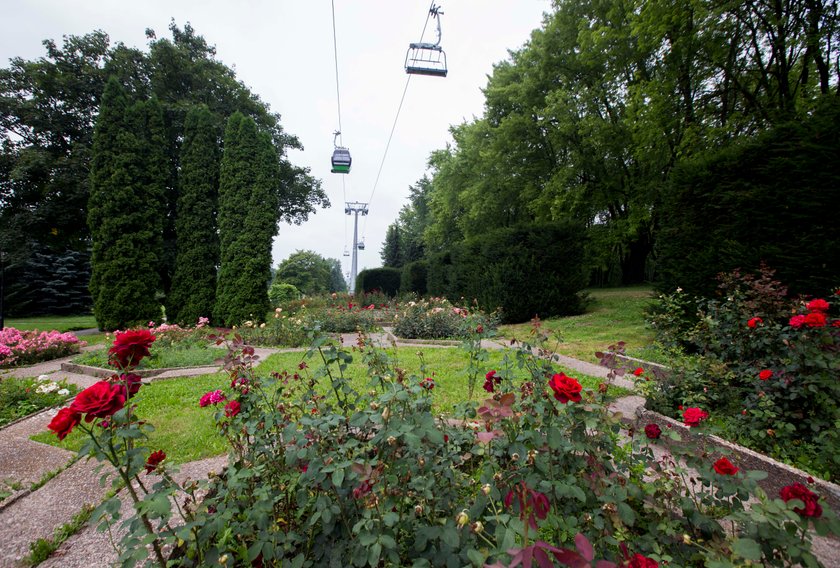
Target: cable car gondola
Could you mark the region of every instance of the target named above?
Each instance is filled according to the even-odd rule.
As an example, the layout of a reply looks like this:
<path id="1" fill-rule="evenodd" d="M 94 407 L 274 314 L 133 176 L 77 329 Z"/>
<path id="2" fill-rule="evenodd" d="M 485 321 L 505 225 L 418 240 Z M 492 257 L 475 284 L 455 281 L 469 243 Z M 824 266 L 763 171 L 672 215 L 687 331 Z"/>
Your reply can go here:
<path id="1" fill-rule="evenodd" d="M 348 148 L 336 145 L 336 141 L 341 132 L 337 131 L 334 134 L 334 151 L 331 160 L 332 167 L 331 172 L 336 173 L 346 174 L 350 172 L 350 170 L 352 159 Z"/>
<path id="2" fill-rule="evenodd" d="M 358 242 L 357 247 L 359 250 L 363 250 L 365 249 L 365 245 L 364 240 Z"/>
<path id="3" fill-rule="evenodd" d="M 405 69 L 407 74 L 415 74 L 445 77 L 447 76 L 446 54 L 440 46 L 441 35 L 440 15 L 444 14 L 439 10 L 440 6 L 433 6 L 430 10 L 430 15 L 434 17 L 437 21 L 437 41 L 434 43 L 411 43 L 407 52 L 405 62 Z"/>

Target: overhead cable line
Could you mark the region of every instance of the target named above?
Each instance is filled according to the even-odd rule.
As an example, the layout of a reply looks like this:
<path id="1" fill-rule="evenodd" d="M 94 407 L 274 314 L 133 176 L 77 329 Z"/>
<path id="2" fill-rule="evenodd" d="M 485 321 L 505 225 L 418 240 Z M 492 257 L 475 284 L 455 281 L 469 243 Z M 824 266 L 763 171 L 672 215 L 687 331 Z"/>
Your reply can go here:
<path id="1" fill-rule="evenodd" d="M 370 197 L 367 202 L 370 205 L 374 196 L 387 156 L 388 152 L 395 130 L 401 111 L 412 75 L 409 74 L 406 81 L 405 85 L 386 145 Z M 422 42 L 424 36 L 428 25 L 429 19 L 434 12 L 436 0 L 432 0 L 421 34 L 420 42 Z M 362 232 L 363 240 L 366 233 L 366 224 L 367 218 L 365 218 Z"/>
<path id="2" fill-rule="evenodd" d="M 333 33 L 335 77 L 338 124 L 338 135 L 339 145 L 343 147 L 343 141 L 341 136 L 342 126 L 340 96 L 339 68 L 338 61 L 337 38 L 334 0 L 331 0 L 332 28 Z M 344 215 L 344 249 L 347 250 L 347 217 Z M 342 186 L 343 202 L 347 203 L 346 190 L 346 185 L 344 176 L 342 176 Z"/>

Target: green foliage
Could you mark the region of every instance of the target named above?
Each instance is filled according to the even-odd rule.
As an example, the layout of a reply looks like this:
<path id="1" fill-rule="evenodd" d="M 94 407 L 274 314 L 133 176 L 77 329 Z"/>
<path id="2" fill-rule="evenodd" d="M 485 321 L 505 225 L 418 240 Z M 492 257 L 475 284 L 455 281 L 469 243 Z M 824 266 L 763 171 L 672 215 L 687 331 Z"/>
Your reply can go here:
<path id="1" fill-rule="evenodd" d="M 418 260 L 404 265 L 401 274 L 400 290 L 401 294 L 408 294 L 413 293 L 421 296 L 427 294 L 427 281 L 428 263 L 424 260 Z"/>
<path id="2" fill-rule="evenodd" d="M 671 189 L 663 198 L 657 251 L 660 286 L 668 291 L 681 286 L 688 294 L 709 297 L 713 292 L 715 274 L 735 269 L 756 270 L 763 261 L 776 270 L 780 279 L 788 284 L 792 292 L 825 295 L 840 281 L 840 264 L 825 259 L 840 257 L 840 237 L 826 212 L 840 209 L 840 162 L 836 159 L 840 146 L 840 103 L 832 99 L 824 101 L 810 117 L 796 122 L 782 124 L 746 143 L 728 148 L 683 165 L 675 172 Z"/>
<path id="3" fill-rule="evenodd" d="M 773 272 L 766 269 L 758 276 L 734 272 L 720 277 L 720 298 L 698 300 L 697 322 L 681 338 L 699 356 L 677 359 L 672 363 L 673 373 L 649 387 L 648 404 L 659 412 L 674 415 L 678 406 L 700 406 L 720 420 L 725 435 L 742 444 L 836 482 L 840 466 L 837 450 L 840 445 L 836 426 L 840 421 L 840 387 L 835 379 L 840 369 L 840 328 L 828 312 L 788 299 L 786 288 L 773 278 Z M 678 336 L 683 326 L 680 319 L 667 320 L 660 316 L 659 326 L 673 325 L 667 336 Z M 671 307 L 680 303 L 668 302 Z"/>
<path id="4" fill-rule="evenodd" d="M 579 293 L 588 282 L 585 270 L 584 241 L 582 229 L 573 223 L 532 225 L 498 230 L 466 242 L 453 253 L 452 271 L 456 297 L 474 298 L 481 307 L 501 309 L 505 322 L 520 322 L 529 320 L 536 315 L 540 317 L 577 314 L 583 310 L 583 303 Z"/>
<path id="5" fill-rule="evenodd" d="M 166 298 L 166 308 L 168 321 L 184 325 L 195 324 L 199 317 L 208 317 L 212 314 L 215 303 L 216 281 L 216 270 L 219 260 L 219 248 L 216 218 L 218 195 L 218 182 L 219 160 L 218 135 L 213 116 L 206 107 L 196 106 L 186 116 L 184 128 L 184 141 L 180 152 L 179 194 L 176 212 L 175 231 L 177 242 L 177 257 L 171 288 Z"/>
<path id="6" fill-rule="evenodd" d="M 458 297 L 453 281 L 452 271 L 453 255 L 451 251 L 447 250 L 429 255 L 426 259 L 428 263 L 427 272 L 427 293 L 432 296 L 441 297 Z"/>
<path id="7" fill-rule="evenodd" d="M 394 332 L 398 337 L 412 339 L 466 339 L 474 335 L 479 326 L 488 333 L 495 329 L 500 319 L 500 314 L 496 312 L 489 314 L 467 307 L 457 307 L 445 299 L 434 298 L 430 300 L 411 301 L 402 305 L 395 316 Z"/>
<path id="8" fill-rule="evenodd" d="M 281 282 L 275 280 L 269 288 L 268 294 L 272 306 L 276 307 L 283 303 L 299 299 L 301 295 L 300 291 L 292 284 Z"/>
<path id="9" fill-rule="evenodd" d="M 76 385 L 68 384 L 65 380 L 53 381 L 45 375 L 40 378 L 24 378 L 6 377 L 0 380 L 0 427 L 4 426 L 9 423 L 44 409 L 59 405 L 77 393 L 79 389 Z"/>
<path id="10" fill-rule="evenodd" d="M 160 313 L 160 305 L 153 299 L 160 288 L 158 274 L 161 267 L 165 172 L 163 153 L 163 119 L 161 107 L 155 99 L 130 104 L 117 78 L 111 77 L 102 100 L 102 110 L 98 119 L 94 139 L 88 210 L 88 219 L 93 245 L 91 261 L 92 271 L 90 287 L 94 302 L 94 314 L 101 329 L 109 330 L 129 327 L 157 319 Z"/>
<path id="11" fill-rule="evenodd" d="M 384 267 L 382 268 L 366 269 L 361 271 L 357 276 L 356 283 L 356 294 L 378 291 L 390 297 L 395 297 L 400 293 L 401 271 L 397 268 Z"/>
<path id="12" fill-rule="evenodd" d="M 274 276 L 275 282 L 283 282 L 293 285 L 303 294 L 308 296 L 331 292 L 341 292 L 346 291 L 346 284 L 341 273 L 340 261 L 331 258 L 327 259 L 312 250 L 298 250 L 279 264 Z"/>
<path id="13" fill-rule="evenodd" d="M 402 267 L 405 262 L 401 253 L 402 246 L 401 239 L 401 229 L 397 223 L 392 223 L 387 229 L 383 246 L 380 252 L 380 256 L 384 267 L 397 268 Z"/>
<path id="14" fill-rule="evenodd" d="M 218 219 L 220 246 L 220 266 L 214 313 L 215 321 L 228 325 L 238 325 L 247 320 L 262 321 L 269 310 L 267 287 L 271 276 L 271 246 L 277 227 L 275 196 L 271 190 L 279 174 L 276 154 L 268 134 L 257 130 L 256 122 L 236 112 L 230 119 L 225 132 L 224 153 L 221 164 Z"/>

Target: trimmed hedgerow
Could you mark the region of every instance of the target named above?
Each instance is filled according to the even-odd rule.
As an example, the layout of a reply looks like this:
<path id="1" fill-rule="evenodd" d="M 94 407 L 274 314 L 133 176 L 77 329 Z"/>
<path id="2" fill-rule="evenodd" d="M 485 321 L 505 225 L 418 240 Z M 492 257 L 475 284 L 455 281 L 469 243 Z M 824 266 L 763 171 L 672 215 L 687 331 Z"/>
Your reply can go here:
<path id="1" fill-rule="evenodd" d="M 423 260 L 419 260 L 407 264 L 402 268 L 400 292 L 404 294 L 409 293 L 415 293 L 419 295 L 425 295 L 427 292 L 427 283 L 428 263 Z"/>
<path id="2" fill-rule="evenodd" d="M 400 292 L 401 274 L 401 270 L 396 268 L 384 267 L 383 268 L 367 269 L 360 272 L 357 277 L 355 293 L 366 293 L 377 290 L 391 297 L 395 296 Z"/>

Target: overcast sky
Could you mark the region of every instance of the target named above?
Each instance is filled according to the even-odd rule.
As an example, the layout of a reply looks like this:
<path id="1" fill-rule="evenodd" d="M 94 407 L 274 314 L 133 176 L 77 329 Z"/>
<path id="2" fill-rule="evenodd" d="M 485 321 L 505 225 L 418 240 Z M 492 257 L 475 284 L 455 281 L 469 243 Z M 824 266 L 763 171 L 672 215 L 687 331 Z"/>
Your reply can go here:
<path id="1" fill-rule="evenodd" d="M 333 133 L 338 127 L 331 0 L 242 0 L 146 0 L 131 2 L 112 0 L 0 0 L 0 60 L 5 68 L 12 56 L 34 59 L 46 55 L 41 42 L 100 29 L 109 34 L 111 41 L 146 50 L 145 28 L 153 28 L 159 38 L 170 37 L 168 26 L 172 17 L 181 28 L 187 22 L 217 50 L 217 58 L 237 71 L 237 77 L 282 117 L 283 128 L 300 138 L 305 150 L 290 153 L 292 163 L 310 168 L 313 175 L 322 180 L 333 207 L 320 210 L 301 226 L 281 225 L 273 249 L 275 265 L 298 249 L 311 249 L 328 258 L 341 259 L 345 272 L 350 270 L 350 258 L 341 254 L 352 246 L 352 217 L 344 215 L 344 201 L 369 202 L 370 214 L 359 222 L 359 235 L 364 238 L 366 249 L 359 252 L 359 268 L 382 266 L 379 252 L 388 226 L 406 202 L 408 187 L 423 176 L 429 154 L 451 140 L 448 128 L 483 113 L 483 89 L 494 64 L 508 57 L 508 49 L 518 49 L 541 23 L 543 12 L 550 10 L 550 0 L 441 0 L 442 46 L 448 58 L 449 77 L 412 76 L 386 159 L 382 160 L 406 81 L 404 62 L 409 42 L 419 41 L 429 8 L 429 0 L 334 0 L 343 140 L 352 153 L 353 165 L 350 175 L 330 174 Z M 423 41 L 435 41 L 431 21 Z M 373 189 L 381 165 L 381 176 Z"/>

